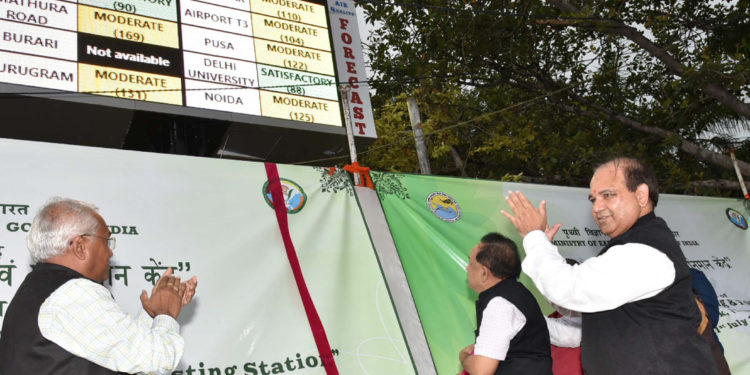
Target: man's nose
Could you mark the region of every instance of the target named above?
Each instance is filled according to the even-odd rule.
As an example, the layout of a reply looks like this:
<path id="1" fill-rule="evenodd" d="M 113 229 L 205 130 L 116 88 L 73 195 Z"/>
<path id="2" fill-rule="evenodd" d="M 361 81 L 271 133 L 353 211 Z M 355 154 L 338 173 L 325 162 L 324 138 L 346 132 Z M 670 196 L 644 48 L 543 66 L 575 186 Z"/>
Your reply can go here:
<path id="1" fill-rule="evenodd" d="M 600 211 L 605 207 L 602 200 L 600 199 L 595 199 L 593 203 L 592 211 L 595 213 Z"/>

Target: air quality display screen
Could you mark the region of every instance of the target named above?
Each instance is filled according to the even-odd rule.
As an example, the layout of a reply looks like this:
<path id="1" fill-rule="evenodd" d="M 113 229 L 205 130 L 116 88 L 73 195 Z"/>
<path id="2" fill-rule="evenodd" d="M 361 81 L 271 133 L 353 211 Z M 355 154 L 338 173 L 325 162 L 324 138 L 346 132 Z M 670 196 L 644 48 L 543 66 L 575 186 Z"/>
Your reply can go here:
<path id="1" fill-rule="evenodd" d="M 295 0 L 56 0 L 0 0 L 0 82 L 159 103 L 337 126 L 342 126 L 342 114 L 336 83 L 336 71 L 325 3 Z"/>

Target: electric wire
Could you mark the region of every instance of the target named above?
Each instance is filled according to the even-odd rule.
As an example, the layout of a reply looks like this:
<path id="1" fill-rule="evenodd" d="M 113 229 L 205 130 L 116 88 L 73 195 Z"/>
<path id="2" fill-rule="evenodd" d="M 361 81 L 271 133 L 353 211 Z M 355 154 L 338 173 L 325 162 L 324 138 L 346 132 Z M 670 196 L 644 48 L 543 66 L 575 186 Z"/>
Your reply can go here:
<path id="1" fill-rule="evenodd" d="M 449 83 L 448 79 L 460 79 L 464 78 L 477 80 L 488 79 L 488 77 L 482 77 L 472 73 L 464 73 L 462 74 L 449 74 L 383 79 L 370 79 L 362 81 L 333 81 L 326 83 L 310 83 L 281 85 L 253 86 L 230 85 L 234 87 L 177 88 L 163 89 L 131 89 L 130 91 L 135 92 L 152 93 L 181 91 L 179 92 L 200 91 L 226 91 L 251 89 L 260 90 L 267 90 L 276 91 L 272 89 L 308 87 L 313 86 L 331 86 L 360 84 L 367 86 L 371 86 L 378 83 L 397 83 L 401 84 L 410 83 L 417 83 L 423 80 L 430 80 L 443 79 L 442 83 Z M 22 99 L 26 96 L 67 96 L 74 97 L 78 96 L 116 94 L 122 90 L 65 91 L 52 89 L 47 89 L 47 91 L 14 91 L 0 92 L 0 99 Z M 598 55 L 581 59 L 570 63 L 584 63 L 599 59 Z M 465 86 L 481 86 L 478 84 L 465 81 L 455 82 Z M 622 55 L 629 55 L 636 54 L 636 52 L 627 52 Z M 298 93 L 288 92 L 287 93 L 300 96 L 305 96 Z M 218 82 L 208 82 L 206 83 L 217 84 L 223 84 Z M 11 85 L 19 85 L 12 83 L 5 83 Z M 311 98 L 316 97 L 306 96 Z"/>
<path id="2" fill-rule="evenodd" d="M 524 109 L 537 101 L 571 89 L 584 83 L 584 81 L 571 85 L 546 93 L 537 96 L 517 103 L 514 103 L 498 110 L 481 114 L 475 117 L 438 129 L 425 133 L 425 137 L 432 136 L 448 130 L 463 126 L 469 125 L 477 120 L 484 119 L 489 116 L 492 116 L 518 108 Z M 374 147 L 371 147 L 364 151 L 358 151 L 356 156 L 365 155 L 377 150 L 385 148 L 411 140 L 409 137 L 401 137 L 396 141 Z M 292 163 L 294 165 L 301 165 L 321 162 L 324 161 L 335 160 L 349 157 L 349 155 L 342 155 L 331 157 Z M 404 133 L 411 132 L 411 130 L 403 130 L 395 133 Z"/>
<path id="3" fill-rule="evenodd" d="M 504 10 L 492 9 L 478 9 L 471 5 L 480 5 L 476 1 L 468 2 L 463 2 L 466 7 L 460 8 L 453 6 L 426 4 L 410 2 L 384 1 L 380 0 L 352 0 L 359 5 L 366 4 L 380 6 L 385 6 L 409 8 L 438 10 L 447 12 L 460 13 L 464 13 L 468 12 L 478 14 L 486 14 L 517 19 L 530 19 L 551 18 L 561 20 L 602 22 L 603 21 L 617 21 L 643 23 L 674 23 L 674 12 L 654 12 L 654 14 L 640 14 L 636 13 L 631 17 L 624 18 L 604 17 L 590 17 L 582 16 L 562 15 L 558 12 L 551 12 L 547 13 L 537 12 L 521 13 Z M 707 24 L 713 27 L 729 25 L 748 18 L 746 16 L 739 13 L 730 18 L 720 18 L 718 17 L 706 19 L 701 21 L 702 24 Z M 697 27 L 697 21 L 676 19 L 688 24 L 687 26 Z M 665 15 L 665 19 L 657 18 Z M 724 23 L 719 23 L 716 21 L 727 21 Z"/>

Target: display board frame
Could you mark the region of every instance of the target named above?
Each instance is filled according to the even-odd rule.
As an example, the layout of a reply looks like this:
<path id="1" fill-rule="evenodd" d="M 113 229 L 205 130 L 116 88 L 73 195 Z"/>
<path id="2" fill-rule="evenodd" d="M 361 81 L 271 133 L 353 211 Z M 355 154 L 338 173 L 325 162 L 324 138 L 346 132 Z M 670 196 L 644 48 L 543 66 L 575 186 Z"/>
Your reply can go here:
<path id="1" fill-rule="evenodd" d="M 247 73 L 255 76 L 254 85 L 247 85 L 255 97 L 266 95 L 266 99 L 259 98 L 258 109 L 242 112 L 220 108 L 209 109 L 196 106 L 196 101 L 187 100 L 186 90 L 190 90 L 187 64 L 183 66 L 188 59 L 189 49 L 184 46 L 183 28 L 191 26 L 180 19 L 184 10 L 180 8 L 179 4 L 187 2 L 199 4 L 197 1 L 183 0 L 174 2 L 174 11 L 177 15 L 176 24 L 179 31 L 176 38 L 180 38 L 178 48 L 174 50 L 179 54 L 179 61 L 173 63 L 181 73 L 178 78 L 181 101 L 179 105 L 140 100 L 136 98 L 127 98 L 90 94 L 86 92 L 97 91 L 83 89 L 80 74 L 83 66 L 92 63 L 84 61 L 85 47 L 81 46 L 82 41 L 89 37 L 103 39 L 80 25 L 76 26 L 76 32 L 70 31 L 68 33 L 74 34 L 76 55 L 73 61 L 69 55 L 67 61 L 77 66 L 76 70 L 78 73 L 75 77 L 78 92 L 56 89 L 50 86 L 42 87 L 34 83 L 33 79 L 28 80 L 29 85 L 23 80 L 8 78 L 11 74 L 9 66 L 14 63 L 13 59 L 26 56 L 51 60 L 59 57 L 51 56 L 49 51 L 44 53 L 26 51 L 26 49 L 36 47 L 29 40 L 29 46 L 23 47 L 20 41 L 23 34 L 16 35 L 18 51 L 14 49 L 14 44 L 4 37 L 0 49 L 6 58 L 3 65 L 6 68 L 0 69 L 0 93 L 12 96 L 33 96 L 49 99 L 129 109 L 133 110 L 154 112 L 240 123 L 296 129 L 335 134 L 341 134 L 345 133 L 341 96 L 338 89 L 338 83 L 345 82 L 353 86 L 367 86 L 356 83 L 366 81 L 358 30 L 346 32 L 346 40 L 357 45 L 353 49 L 357 64 L 345 60 L 352 56 L 352 48 L 347 48 L 348 52 L 340 49 L 334 39 L 334 31 L 333 23 L 338 22 L 341 15 L 340 11 L 333 13 L 332 9 L 338 9 L 342 6 L 347 7 L 352 10 L 347 20 L 351 28 L 357 29 L 357 21 L 353 1 L 333 1 L 319 0 L 307 1 L 303 0 L 294 3 L 314 4 L 318 13 L 324 11 L 323 15 L 317 15 L 317 23 L 325 22 L 325 28 L 316 27 L 316 33 L 325 30 L 325 36 L 317 35 L 315 45 L 320 48 L 323 54 L 329 55 L 329 62 L 320 74 L 327 73 L 326 80 L 331 84 L 321 86 L 326 90 L 326 94 L 316 93 L 280 93 L 278 88 L 259 79 L 261 67 L 270 63 L 266 61 L 260 61 L 256 53 L 257 47 L 250 54 L 253 60 L 249 62 L 255 72 Z M 359 117 L 367 116 L 366 121 L 356 120 L 361 129 L 363 123 L 366 123 L 367 131 L 354 131 L 355 136 L 376 137 L 369 98 L 369 93 L 367 89 L 357 91 L 358 97 L 366 96 L 364 103 L 356 104 L 356 97 L 353 104 L 363 108 L 357 108 Z M 303 105 L 296 107 L 292 104 L 274 100 L 267 100 L 271 96 L 291 96 L 293 102 L 296 97 L 300 102 L 307 99 L 316 100 L 335 107 L 312 116 L 295 117 L 291 114 L 297 110 L 308 115 L 315 110 L 313 106 L 303 110 Z M 45 3 L 63 3 L 71 6 L 67 13 L 81 13 L 80 7 L 89 7 L 91 1 L 78 1 L 46 0 Z M 10 21 L 4 15 L 0 20 L 4 26 L 40 27 L 41 25 L 19 21 Z M 248 36 L 252 43 L 284 43 L 264 38 L 260 35 L 256 36 L 256 30 L 249 30 Z M 266 16 L 261 10 L 248 9 L 248 22 L 253 23 L 253 19 Z M 352 68 L 348 68 L 347 77 L 341 78 L 340 71 L 343 67 L 359 66 L 359 72 L 352 78 Z M 19 4 L 26 4 L 23 0 L 0 4 L 0 8 L 11 8 Z M 109 41 L 123 44 L 134 43 L 129 41 L 116 42 L 121 39 L 109 37 Z M 280 113 L 286 114 L 286 110 L 291 118 L 297 118 L 304 121 L 297 121 L 281 117 Z M 316 75 L 309 69 L 305 71 L 295 71 L 304 75 Z M 304 88 L 305 84 L 300 80 L 297 85 L 290 88 Z M 208 58 L 228 59 L 229 58 L 207 54 Z M 200 2 L 201 6 L 210 5 L 216 1 Z M 306 41 L 300 41 L 299 49 L 305 48 Z M 272 111 L 272 105 L 267 103 L 274 103 L 276 113 L 269 116 Z M 287 69 L 282 66 L 273 66 L 272 69 L 281 70 Z M 217 82 L 212 83 L 206 82 L 207 88 L 212 85 L 219 86 Z M 138 87 L 134 95 L 142 91 L 145 87 Z M 144 63 L 140 72 L 147 75 Z M 120 68 L 113 65 L 107 65 L 107 68 Z M 9 27 L 5 27 L 4 33 L 9 30 L 13 32 Z M 279 28 L 279 37 L 284 36 Z M 320 46 L 324 39 L 325 48 Z M 97 57 L 86 56 L 88 60 Z M 306 27 L 310 28 L 308 24 L 300 24 Z M 252 0 L 242 1 L 249 4 Z M 146 42 L 140 45 L 146 48 Z M 286 47 L 295 45 L 287 43 Z M 180 97 L 173 100 L 180 101 Z M 114 95 L 109 92 L 105 95 Z"/>

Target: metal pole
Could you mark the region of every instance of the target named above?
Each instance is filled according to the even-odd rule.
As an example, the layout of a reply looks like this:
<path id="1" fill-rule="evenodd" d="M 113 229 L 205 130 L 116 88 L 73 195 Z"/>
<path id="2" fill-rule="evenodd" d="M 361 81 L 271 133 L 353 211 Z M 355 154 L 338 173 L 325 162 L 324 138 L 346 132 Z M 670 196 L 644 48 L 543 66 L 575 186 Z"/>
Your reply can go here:
<path id="1" fill-rule="evenodd" d="M 411 124 L 415 140 L 417 154 L 420 166 L 421 174 L 430 175 L 431 171 L 422 127 L 422 123 L 417 102 L 414 97 L 408 97 L 407 102 Z"/>
<path id="2" fill-rule="evenodd" d="M 351 114 L 349 104 L 349 94 L 351 89 L 349 85 L 340 85 L 339 89 L 341 94 L 345 125 L 350 154 L 351 163 L 357 162 L 357 156 L 351 121 Z M 360 177 L 358 173 L 353 173 L 354 185 L 357 186 L 360 184 Z"/>
<path id="3" fill-rule="evenodd" d="M 749 195 L 742 176 L 739 168 L 735 154 L 735 149 L 730 149 L 732 150 L 729 150 L 735 171 L 740 185 L 742 190 L 743 195 L 746 200 L 750 200 L 750 195 Z"/>

